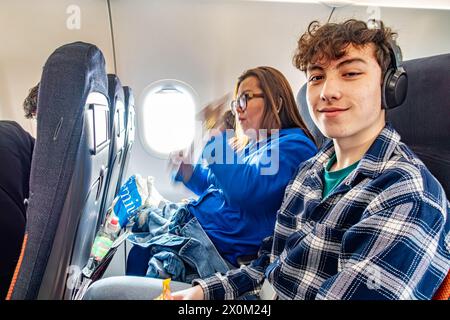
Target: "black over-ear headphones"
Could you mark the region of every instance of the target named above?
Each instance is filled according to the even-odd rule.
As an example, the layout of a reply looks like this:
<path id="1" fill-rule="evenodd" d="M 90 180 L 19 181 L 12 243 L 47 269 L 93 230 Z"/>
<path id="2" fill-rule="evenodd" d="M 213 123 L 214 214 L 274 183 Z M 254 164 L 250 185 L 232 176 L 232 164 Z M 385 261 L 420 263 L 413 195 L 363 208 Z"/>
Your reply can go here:
<path id="1" fill-rule="evenodd" d="M 402 104 L 405 100 L 407 91 L 408 83 L 407 74 L 405 70 L 401 65 L 402 58 L 400 49 L 394 42 L 390 42 L 388 47 L 390 55 L 390 63 L 384 77 L 382 89 L 382 107 L 386 109 L 391 109 L 396 107 Z"/>

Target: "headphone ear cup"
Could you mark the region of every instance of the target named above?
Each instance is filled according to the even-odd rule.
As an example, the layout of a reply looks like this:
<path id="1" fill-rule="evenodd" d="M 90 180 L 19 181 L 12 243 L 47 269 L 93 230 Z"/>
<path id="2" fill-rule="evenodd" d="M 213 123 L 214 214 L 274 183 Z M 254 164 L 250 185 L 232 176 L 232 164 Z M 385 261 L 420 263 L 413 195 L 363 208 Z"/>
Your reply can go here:
<path id="1" fill-rule="evenodd" d="M 403 68 L 399 69 L 397 69 L 393 76 L 394 79 L 395 77 L 395 85 L 393 101 L 393 107 L 395 107 L 399 106 L 405 101 L 407 92 L 408 84 L 407 74 Z"/>
<path id="2" fill-rule="evenodd" d="M 391 79 L 393 74 L 393 70 L 394 69 L 390 68 L 386 71 L 383 81 L 383 83 L 381 91 L 382 97 L 382 108 L 384 109 L 388 109 L 390 108 L 388 103 L 391 92 L 389 88 L 389 84 L 391 81 Z"/>
<path id="3" fill-rule="evenodd" d="M 402 104 L 406 97 L 408 83 L 407 79 L 407 75 L 403 67 L 396 70 L 390 68 L 386 73 L 383 84 L 382 93 L 382 100 L 383 108 L 387 109 L 391 109 L 396 107 Z"/>

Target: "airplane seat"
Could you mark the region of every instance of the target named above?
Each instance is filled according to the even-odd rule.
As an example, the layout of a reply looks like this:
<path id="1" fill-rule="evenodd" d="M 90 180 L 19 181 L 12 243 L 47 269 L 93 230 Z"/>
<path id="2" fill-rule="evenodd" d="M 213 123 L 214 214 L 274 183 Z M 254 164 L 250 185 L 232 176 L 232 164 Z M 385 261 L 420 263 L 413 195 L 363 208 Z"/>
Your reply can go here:
<path id="1" fill-rule="evenodd" d="M 39 299 L 70 299 L 76 288 L 81 270 L 88 260 L 92 243 L 95 235 L 101 200 L 105 189 L 104 178 L 109 156 L 109 140 L 108 123 L 109 115 L 107 81 L 103 54 L 97 47 L 88 43 L 76 42 L 61 46 L 52 53 L 45 64 L 40 83 L 37 120 L 37 137 L 31 167 L 29 205 L 27 211 L 27 225 L 20 258 L 6 299 L 22 300 Z"/>
<path id="2" fill-rule="evenodd" d="M 387 119 L 401 135 L 402 139 L 419 157 L 442 185 L 448 198 L 450 198 L 450 145 L 448 141 L 450 134 L 450 101 L 448 97 L 449 93 L 450 73 L 445 71 L 450 67 L 450 54 L 444 54 L 435 56 L 405 61 L 404 67 L 408 74 L 408 92 L 404 103 L 400 107 L 387 111 Z"/>
<path id="3" fill-rule="evenodd" d="M 404 103 L 400 107 L 387 111 L 387 119 L 399 133 L 403 140 L 418 156 L 442 185 L 448 200 L 450 196 L 450 144 L 448 140 L 450 136 L 450 101 L 448 97 L 449 93 L 450 74 L 448 70 L 450 63 L 450 53 L 406 61 L 404 63 L 404 67 L 408 74 L 408 92 Z M 446 300 L 450 299 L 450 274 L 449 272 L 433 299 Z"/>
<path id="4" fill-rule="evenodd" d="M 448 141 L 450 134 L 450 105 L 448 83 L 450 83 L 450 74 L 445 72 L 450 64 L 450 53 L 412 60 L 404 61 L 403 66 L 408 74 L 408 89 L 406 98 L 403 104 L 396 108 L 388 110 L 386 114 L 387 119 L 400 134 L 403 142 L 407 144 L 418 156 L 442 185 L 448 198 L 450 198 L 450 145 Z M 297 96 L 300 112 L 308 128 L 319 143 L 325 138 L 315 125 L 310 116 L 306 102 L 306 83 L 300 90 Z M 450 275 L 447 275 L 433 299 L 442 299 L 446 300 L 450 298 Z"/>
<path id="5" fill-rule="evenodd" d="M 125 117 L 125 142 L 117 186 L 115 192 L 117 194 L 120 188 L 127 178 L 126 176 L 128 164 L 130 158 L 134 140 L 135 138 L 135 110 L 134 106 L 135 102 L 131 87 L 125 86 L 123 88 L 124 95 Z M 127 245 L 126 240 L 121 246 L 113 250 L 105 257 L 103 270 L 99 270 L 96 274 L 95 278 L 105 278 L 113 276 L 122 275 L 126 273 L 127 257 Z"/>
<path id="6" fill-rule="evenodd" d="M 323 135 L 313 121 L 308 109 L 307 101 L 306 96 L 307 84 L 305 83 L 300 89 L 297 95 L 297 99 L 296 99 L 299 111 L 300 114 L 306 126 L 314 138 L 315 141 L 318 148 L 320 149 L 323 144 L 329 139 Z"/>
<path id="7" fill-rule="evenodd" d="M 125 138 L 124 159 L 122 162 L 122 166 L 120 170 L 119 181 L 116 193 L 118 192 L 121 186 L 127 178 L 127 170 L 130 157 L 135 137 L 136 124 L 135 113 L 135 101 L 132 89 L 127 86 L 123 87 L 125 100 L 125 113 L 126 131 Z"/>
<path id="8" fill-rule="evenodd" d="M 111 141 L 109 153 L 110 157 L 108 164 L 106 179 L 106 189 L 101 206 L 101 218 L 98 223 L 103 223 L 107 209 L 111 206 L 113 200 L 116 195 L 116 191 L 120 188 L 119 177 L 122 164 L 125 144 L 125 135 L 126 130 L 125 123 L 125 101 L 123 88 L 119 79 L 115 74 L 108 74 L 108 90 L 110 105 L 110 131 Z"/>

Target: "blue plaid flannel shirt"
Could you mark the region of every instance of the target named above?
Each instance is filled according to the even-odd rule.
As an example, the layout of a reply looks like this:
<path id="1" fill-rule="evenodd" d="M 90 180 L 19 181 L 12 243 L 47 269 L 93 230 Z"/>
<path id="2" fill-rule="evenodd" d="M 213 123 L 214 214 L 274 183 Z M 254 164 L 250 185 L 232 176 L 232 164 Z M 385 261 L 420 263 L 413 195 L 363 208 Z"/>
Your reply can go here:
<path id="1" fill-rule="evenodd" d="M 314 157 L 304 163 L 286 189 L 284 200 L 278 214 L 271 249 L 261 250 L 258 258 L 249 265 L 230 271 L 225 275 L 218 274 L 206 279 L 197 279 L 192 282 L 202 286 L 206 299 L 235 299 L 246 294 L 257 294 L 265 278 L 271 283 L 280 299 L 430 299 L 444 279 L 450 267 L 449 203 L 441 186 L 415 154 L 400 140 L 400 136 L 390 125 L 386 125 L 353 172 L 323 200 L 322 196 L 324 168 L 334 152 L 333 143 L 329 143 Z"/>

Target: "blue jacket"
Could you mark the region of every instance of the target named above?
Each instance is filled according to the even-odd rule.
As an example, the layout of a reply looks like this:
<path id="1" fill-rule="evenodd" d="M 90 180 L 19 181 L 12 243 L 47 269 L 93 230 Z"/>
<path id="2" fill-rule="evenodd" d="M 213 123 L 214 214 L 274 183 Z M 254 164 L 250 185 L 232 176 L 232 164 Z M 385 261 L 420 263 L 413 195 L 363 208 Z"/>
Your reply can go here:
<path id="1" fill-rule="evenodd" d="M 238 256 L 256 255 L 262 239 L 273 234 L 276 214 L 281 205 L 285 188 L 301 163 L 315 155 L 317 151 L 316 147 L 300 128 L 290 128 L 279 130 L 279 135 L 274 135 L 262 141 L 248 145 L 244 150 L 237 152 L 232 149 L 227 142 L 228 135 L 224 135 L 212 138 L 205 147 L 199 163 L 194 166 L 192 177 L 185 185 L 200 197 L 196 200 L 191 202 L 186 206 L 197 219 L 222 256 L 236 267 Z M 175 177 L 175 181 L 183 181 L 182 172 L 178 172 Z"/>

